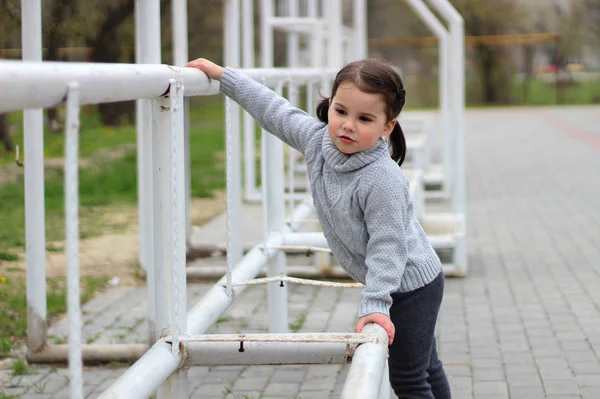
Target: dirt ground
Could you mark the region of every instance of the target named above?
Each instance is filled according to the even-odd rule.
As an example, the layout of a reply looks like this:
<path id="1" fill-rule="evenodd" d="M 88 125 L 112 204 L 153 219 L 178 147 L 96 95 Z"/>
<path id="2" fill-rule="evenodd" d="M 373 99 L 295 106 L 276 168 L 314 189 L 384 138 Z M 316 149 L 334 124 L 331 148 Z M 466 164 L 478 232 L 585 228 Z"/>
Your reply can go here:
<path id="1" fill-rule="evenodd" d="M 139 241 L 137 208 L 133 207 L 105 214 L 105 224 L 123 226 L 117 230 L 99 236 L 86 239 L 80 241 L 80 276 L 104 276 L 110 278 L 117 277 L 120 285 L 131 285 L 142 284 L 146 281 L 137 275 L 138 271 Z M 213 198 L 192 199 L 191 206 L 192 225 L 202 225 L 224 211 L 226 206 L 225 192 L 216 192 Z M 66 253 L 62 251 L 46 251 L 46 271 L 48 277 L 60 277 L 66 275 Z M 25 257 L 23 253 L 20 262 L 10 262 L 10 268 L 19 268 L 25 270 Z M 46 245 L 59 249 L 64 248 L 64 242 L 50 242 Z"/>

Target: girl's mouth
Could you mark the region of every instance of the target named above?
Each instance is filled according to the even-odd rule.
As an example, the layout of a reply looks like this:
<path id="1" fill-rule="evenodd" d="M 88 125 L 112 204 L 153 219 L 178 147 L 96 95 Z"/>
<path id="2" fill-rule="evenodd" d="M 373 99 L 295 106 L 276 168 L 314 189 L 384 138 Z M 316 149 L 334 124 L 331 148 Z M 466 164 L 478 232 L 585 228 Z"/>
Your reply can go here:
<path id="1" fill-rule="evenodd" d="M 338 137 L 340 141 L 344 142 L 349 144 L 354 142 L 354 140 L 347 136 L 343 135 L 342 135 Z"/>

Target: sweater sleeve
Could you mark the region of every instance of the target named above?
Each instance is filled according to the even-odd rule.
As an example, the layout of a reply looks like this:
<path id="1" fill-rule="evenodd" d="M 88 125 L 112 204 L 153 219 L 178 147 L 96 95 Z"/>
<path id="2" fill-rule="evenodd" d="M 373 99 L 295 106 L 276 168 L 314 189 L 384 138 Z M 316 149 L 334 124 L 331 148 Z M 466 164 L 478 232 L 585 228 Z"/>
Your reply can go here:
<path id="1" fill-rule="evenodd" d="M 301 110 L 293 106 L 285 99 L 278 95 L 268 88 L 236 70 L 229 68 L 224 69 L 220 83 L 220 90 L 239 104 L 266 130 L 297 150 L 304 153 L 310 139 L 314 138 L 314 134 L 326 125 L 322 122 Z"/>
<path id="2" fill-rule="evenodd" d="M 372 313 L 383 313 L 388 315 L 392 302 L 391 293 L 397 290 L 400 285 L 405 269 L 407 260 L 407 236 L 404 222 L 409 202 L 408 182 L 404 179 L 399 170 L 395 173 L 388 169 L 383 169 L 379 169 L 367 179 L 363 179 L 363 206 L 364 218 L 369 238 L 367 243 L 365 263 L 367 268 L 365 287 L 362 292 L 359 317 Z"/>

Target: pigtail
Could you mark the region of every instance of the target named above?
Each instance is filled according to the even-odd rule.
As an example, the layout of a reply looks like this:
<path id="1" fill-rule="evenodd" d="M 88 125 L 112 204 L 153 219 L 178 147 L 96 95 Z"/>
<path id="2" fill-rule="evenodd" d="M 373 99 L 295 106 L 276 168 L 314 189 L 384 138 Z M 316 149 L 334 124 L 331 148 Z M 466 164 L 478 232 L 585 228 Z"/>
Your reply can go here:
<path id="1" fill-rule="evenodd" d="M 406 154 L 406 142 L 404 134 L 398 122 L 396 122 L 392 131 L 389 137 L 389 145 L 392 159 L 397 162 L 400 167 L 404 161 Z"/>
<path id="2" fill-rule="evenodd" d="M 329 108 L 330 100 L 329 98 L 323 98 L 319 103 L 316 109 L 316 115 L 319 120 L 325 123 L 328 123 L 328 112 Z"/>

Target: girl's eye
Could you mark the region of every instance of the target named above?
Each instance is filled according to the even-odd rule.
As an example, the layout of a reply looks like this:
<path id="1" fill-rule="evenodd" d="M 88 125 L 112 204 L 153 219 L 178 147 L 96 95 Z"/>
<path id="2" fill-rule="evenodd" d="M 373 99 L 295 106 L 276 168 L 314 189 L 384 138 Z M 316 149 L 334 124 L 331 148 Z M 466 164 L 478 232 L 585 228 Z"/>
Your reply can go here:
<path id="1" fill-rule="evenodd" d="M 371 122 L 371 119 L 367 117 L 360 117 L 360 120 L 364 122 Z"/>
<path id="2" fill-rule="evenodd" d="M 335 110 L 336 112 L 337 113 L 341 115 L 345 115 L 347 113 L 343 110 L 341 109 L 337 109 Z"/>

